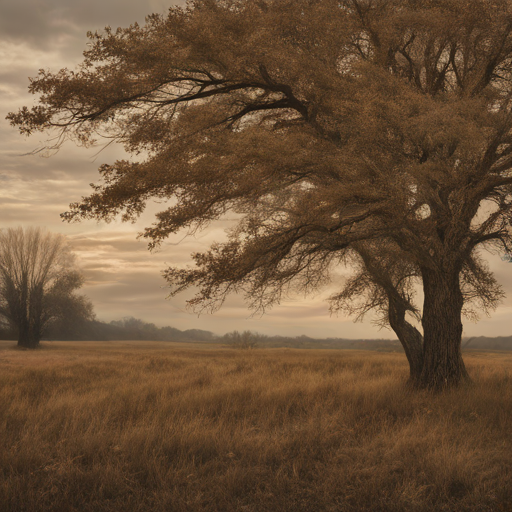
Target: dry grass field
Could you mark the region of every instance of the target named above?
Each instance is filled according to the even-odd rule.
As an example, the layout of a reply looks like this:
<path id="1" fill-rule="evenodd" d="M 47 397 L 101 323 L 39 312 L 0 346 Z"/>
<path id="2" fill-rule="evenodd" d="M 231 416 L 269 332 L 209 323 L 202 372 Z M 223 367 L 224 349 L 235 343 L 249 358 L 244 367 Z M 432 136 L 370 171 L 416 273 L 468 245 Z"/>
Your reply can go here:
<path id="1" fill-rule="evenodd" d="M 407 365 L 403 354 L 332 350 L 259 349 L 247 351 L 171 343 L 117 342 L 46 342 L 40 350 L 30 352 L 13 349 L 13 342 L 0 342 L 0 512 L 121 511 L 241 511 L 245 512 L 314 511 L 346 512 L 351 511 L 512 511 L 512 355 L 504 353 L 466 354 L 465 359 L 476 386 L 436 396 L 406 390 Z"/>

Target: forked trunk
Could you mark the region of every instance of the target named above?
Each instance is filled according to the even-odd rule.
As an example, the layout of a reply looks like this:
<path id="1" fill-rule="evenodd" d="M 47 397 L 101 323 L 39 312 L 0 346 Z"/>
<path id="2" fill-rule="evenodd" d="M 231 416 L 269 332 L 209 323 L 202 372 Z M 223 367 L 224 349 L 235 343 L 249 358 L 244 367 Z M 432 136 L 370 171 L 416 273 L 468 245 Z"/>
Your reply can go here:
<path id="1" fill-rule="evenodd" d="M 23 319 L 18 325 L 18 341 L 17 346 L 30 349 L 37 348 L 39 345 L 40 337 L 38 329 L 34 329 L 34 327 L 28 319 Z"/>
<path id="2" fill-rule="evenodd" d="M 390 298 L 389 303 L 389 309 L 388 313 L 390 325 L 396 334 L 403 347 L 410 366 L 410 372 L 409 383 L 415 387 L 419 386 L 423 365 L 423 336 L 415 327 L 405 320 L 405 308 L 400 304 Z"/>
<path id="3" fill-rule="evenodd" d="M 366 266 L 366 270 L 371 274 L 371 279 L 385 291 L 388 299 L 388 318 L 390 326 L 394 331 L 402 345 L 409 363 L 410 371 L 409 383 L 417 387 L 420 378 L 423 365 L 423 338 L 420 332 L 405 319 L 406 311 L 412 307 L 406 298 L 402 296 L 394 282 L 389 269 L 378 259 L 373 252 L 365 248 L 364 244 L 360 244 L 357 249 Z"/>
<path id="4" fill-rule="evenodd" d="M 460 287 L 458 272 L 447 273 L 435 272 L 429 269 L 422 269 L 424 293 L 424 305 L 422 322 L 424 334 L 424 358 L 420 381 L 420 387 L 436 391 L 457 386 L 463 382 L 470 380 L 462 358 L 461 347 L 462 328 L 461 315 L 463 299 Z"/>
<path id="5" fill-rule="evenodd" d="M 31 349 L 39 347 L 39 340 L 40 342 L 39 336 L 36 335 L 32 329 L 19 329 L 18 341 L 17 346 L 25 348 L 29 348 Z"/>

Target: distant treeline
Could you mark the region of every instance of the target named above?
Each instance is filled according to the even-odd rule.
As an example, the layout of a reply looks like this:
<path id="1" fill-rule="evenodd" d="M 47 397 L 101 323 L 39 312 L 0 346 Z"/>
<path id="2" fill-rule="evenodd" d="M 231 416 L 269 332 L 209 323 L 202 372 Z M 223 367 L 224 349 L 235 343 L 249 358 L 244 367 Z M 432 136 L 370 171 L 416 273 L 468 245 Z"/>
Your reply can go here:
<path id="1" fill-rule="evenodd" d="M 78 341 L 82 340 L 99 341 L 126 340 L 171 341 L 213 341 L 215 336 L 212 332 L 198 329 L 192 329 L 183 331 L 169 326 L 159 328 L 155 324 L 131 317 L 126 317 L 120 320 L 108 323 L 95 320 L 80 322 L 80 325 L 59 324 L 54 326 L 44 334 L 43 340 L 55 340 Z M 16 339 L 16 334 L 6 328 L 0 330 L 0 339 Z"/>
<path id="2" fill-rule="evenodd" d="M 258 341 L 257 346 L 262 348 L 283 347 L 309 349 L 352 349 L 402 352 L 403 348 L 399 340 L 379 339 L 355 339 L 333 338 L 320 339 L 312 338 L 303 335 L 298 337 L 266 336 L 261 336 Z M 482 337 L 467 337 L 462 339 L 462 350 L 512 350 L 512 336 L 492 337 Z"/>
<path id="3" fill-rule="evenodd" d="M 473 337 L 463 338 L 462 343 L 462 350 L 512 350 L 512 336 L 489 337 L 481 336 L 479 337 Z"/>
<path id="4" fill-rule="evenodd" d="M 270 337 L 262 336 L 257 345 L 262 348 L 281 347 L 312 349 L 316 348 L 331 349 L 352 349 L 402 352 L 403 348 L 399 340 L 379 339 L 350 339 L 336 338 L 318 339 L 305 336 L 294 337 L 288 337 L 274 336 Z M 512 350 L 512 336 L 490 337 L 481 336 L 479 337 L 466 337 L 462 339 L 462 350 Z"/>
<path id="5" fill-rule="evenodd" d="M 126 317 L 121 320 L 106 322 L 97 321 L 63 322 L 54 324 L 44 336 L 43 340 L 82 341 L 88 340 L 95 341 L 134 340 L 188 342 L 206 342 L 242 348 L 289 348 L 312 349 L 352 349 L 403 352 L 402 346 L 398 340 L 378 339 L 313 338 L 303 335 L 295 337 L 277 336 L 268 336 L 255 332 L 247 331 L 240 333 L 233 331 L 222 336 L 217 335 L 210 331 L 197 329 L 181 330 L 170 326 L 158 327 L 154 324 L 132 317 Z M 463 338 L 462 343 L 463 350 L 512 350 L 512 337 L 482 337 Z M 16 339 L 16 334 L 0 324 L 0 339 Z"/>

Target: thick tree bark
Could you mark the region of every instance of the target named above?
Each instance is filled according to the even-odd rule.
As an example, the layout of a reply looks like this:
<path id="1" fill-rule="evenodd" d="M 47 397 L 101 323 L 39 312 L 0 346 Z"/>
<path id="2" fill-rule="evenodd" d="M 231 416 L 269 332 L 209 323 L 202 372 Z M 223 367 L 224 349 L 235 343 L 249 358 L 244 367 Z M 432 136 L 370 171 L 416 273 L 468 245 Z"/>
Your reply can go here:
<path id="1" fill-rule="evenodd" d="M 372 278 L 386 293 L 388 300 L 388 319 L 390 326 L 396 334 L 403 347 L 410 366 L 410 372 L 409 383 L 416 387 L 419 385 L 423 364 L 423 335 L 412 325 L 406 321 L 405 317 L 407 310 L 411 308 L 407 300 L 403 297 L 397 288 L 386 265 L 382 265 L 378 258 L 375 258 L 371 251 L 367 250 L 361 243 L 357 249 L 365 264 L 366 270 L 371 274 Z"/>
<path id="2" fill-rule="evenodd" d="M 460 287 L 458 272 L 442 272 L 423 268 L 422 272 L 424 292 L 424 305 L 422 322 L 424 335 L 423 367 L 419 383 L 420 387 L 436 391 L 457 386 L 463 382 L 470 380 L 462 358 L 461 347 L 462 329 L 461 314 L 463 299 Z"/>
<path id="3" fill-rule="evenodd" d="M 24 322 L 19 326 L 18 333 L 18 342 L 16 346 L 31 349 L 39 347 L 40 338 L 39 334 L 30 326 L 29 322 Z"/>
<path id="4" fill-rule="evenodd" d="M 403 347 L 410 366 L 409 384 L 415 387 L 419 387 L 423 365 L 423 336 L 415 327 L 405 320 L 405 315 L 406 311 L 403 305 L 398 303 L 390 298 L 388 315 L 390 325 L 396 334 Z"/>
<path id="5" fill-rule="evenodd" d="M 40 323 L 37 317 L 34 320 L 34 315 L 29 311 L 18 311 L 17 318 L 18 341 L 17 345 L 20 347 L 33 349 L 38 347 L 41 337 Z"/>

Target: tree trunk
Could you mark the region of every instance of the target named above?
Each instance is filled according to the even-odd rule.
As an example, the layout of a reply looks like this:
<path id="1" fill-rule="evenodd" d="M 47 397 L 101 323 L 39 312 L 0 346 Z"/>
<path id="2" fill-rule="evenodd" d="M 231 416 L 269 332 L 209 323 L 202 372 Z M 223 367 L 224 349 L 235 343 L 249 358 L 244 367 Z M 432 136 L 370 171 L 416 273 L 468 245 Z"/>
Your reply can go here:
<path id="1" fill-rule="evenodd" d="M 393 329 L 402 345 L 409 363 L 410 369 L 409 383 L 415 387 L 419 387 L 423 365 L 423 336 L 415 327 L 405 320 L 405 315 L 406 311 L 402 304 L 400 304 L 390 298 L 389 303 L 388 315 L 391 328 Z"/>
<path id="2" fill-rule="evenodd" d="M 20 347 L 32 349 L 37 348 L 39 345 L 40 338 L 28 324 L 22 323 L 24 324 L 20 326 L 18 334 L 18 341 L 17 346 Z"/>
<path id="3" fill-rule="evenodd" d="M 441 272 L 423 268 L 422 272 L 424 293 L 424 303 L 422 323 L 424 334 L 423 368 L 421 374 L 419 385 L 422 388 L 438 391 L 457 386 L 463 382 L 470 380 L 463 361 L 461 350 L 462 329 L 461 314 L 463 299 L 460 287 L 458 272 Z"/>
<path id="4" fill-rule="evenodd" d="M 18 319 L 18 341 L 17 346 L 30 349 L 37 348 L 39 345 L 40 338 L 39 331 L 34 328 L 33 322 L 29 321 L 31 319 L 24 317 Z"/>

